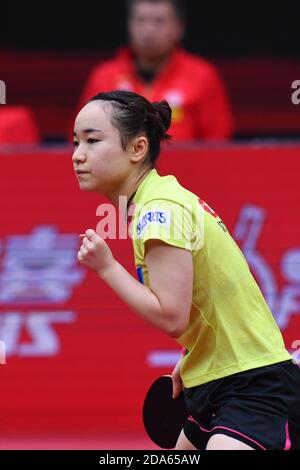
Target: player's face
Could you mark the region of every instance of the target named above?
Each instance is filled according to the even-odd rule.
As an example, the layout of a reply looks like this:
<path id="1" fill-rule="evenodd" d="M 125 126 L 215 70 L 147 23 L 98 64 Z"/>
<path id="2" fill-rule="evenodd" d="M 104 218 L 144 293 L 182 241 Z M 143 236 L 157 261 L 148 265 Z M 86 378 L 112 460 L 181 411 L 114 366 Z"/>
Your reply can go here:
<path id="1" fill-rule="evenodd" d="M 78 179 L 80 189 L 87 191 L 96 191 L 107 195 L 111 195 L 118 192 L 118 189 L 130 174 L 131 169 L 129 151 L 123 149 L 121 143 L 120 135 L 118 130 L 111 122 L 111 104 L 103 101 L 95 101 L 89 103 L 81 110 L 77 116 L 74 127 L 74 152 L 72 157 L 74 169 Z"/>
<path id="2" fill-rule="evenodd" d="M 139 58 L 146 60 L 152 60 L 159 59 L 168 55 L 181 39 L 183 34 L 183 26 L 177 16 L 173 6 L 167 1 L 155 3 L 144 1 L 134 5 L 129 19 L 129 30 L 131 45 L 134 50 L 137 54 Z"/>

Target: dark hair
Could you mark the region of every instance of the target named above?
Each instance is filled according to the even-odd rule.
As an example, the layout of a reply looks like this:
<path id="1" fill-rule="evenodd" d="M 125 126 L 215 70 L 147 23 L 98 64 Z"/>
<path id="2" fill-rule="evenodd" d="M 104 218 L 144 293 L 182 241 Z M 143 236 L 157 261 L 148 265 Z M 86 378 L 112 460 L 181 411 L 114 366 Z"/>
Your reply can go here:
<path id="1" fill-rule="evenodd" d="M 171 123 L 171 118 L 172 112 L 169 104 L 165 101 L 151 103 L 144 97 L 133 92 L 127 91 L 111 91 L 113 92 L 101 93 L 94 96 L 89 102 L 98 100 L 110 102 L 113 108 L 112 119 L 112 123 L 120 132 L 122 148 L 126 149 L 129 141 L 143 132 L 147 136 L 149 144 L 149 160 L 154 168 L 155 162 L 159 155 L 162 141 L 170 139 L 170 137 L 167 133 Z"/>
<path id="2" fill-rule="evenodd" d="M 127 0 L 127 13 L 129 17 L 135 4 L 141 3 L 143 2 L 154 3 L 158 3 L 167 2 L 171 4 L 172 5 L 177 16 L 180 20 L 184 21 L 186 16 L 185 11 L 182 0 Z"/>

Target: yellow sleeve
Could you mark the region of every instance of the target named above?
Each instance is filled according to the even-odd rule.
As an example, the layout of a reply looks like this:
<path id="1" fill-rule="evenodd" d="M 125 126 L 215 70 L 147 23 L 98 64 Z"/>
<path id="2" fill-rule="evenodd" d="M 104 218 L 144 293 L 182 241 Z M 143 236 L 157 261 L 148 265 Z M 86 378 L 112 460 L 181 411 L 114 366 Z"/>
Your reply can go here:
<path id="1" fill-rule="evenodd" d="M 190 208 L 171 201 L 170 200 L 153 200 L 145 204 L 141 209 L 138 216 L 135 234 L 136 243 L 141 244 L 142 251 L 144 254 L 144 246 L 145 242 L 151 239 L 159 239 L 167 244 L 191 251 L 194 239 L 193 224 L 193 212 Z"/>

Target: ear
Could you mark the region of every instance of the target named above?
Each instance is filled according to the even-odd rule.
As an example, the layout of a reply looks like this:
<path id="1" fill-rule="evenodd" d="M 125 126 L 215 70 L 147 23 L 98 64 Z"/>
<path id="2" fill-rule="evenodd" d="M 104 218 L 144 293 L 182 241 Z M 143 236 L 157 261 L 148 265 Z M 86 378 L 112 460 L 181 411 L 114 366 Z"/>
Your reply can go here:
<path id="1" fill-rule="evenodd" d="M 133 139 L 130 145 L 131 145 L 131 160 L 133 163 L 137 163 L 143 160 L 147 154 L 148 152 L 149 146 L 148 139 L 143 135 L 137 137 Z"/>

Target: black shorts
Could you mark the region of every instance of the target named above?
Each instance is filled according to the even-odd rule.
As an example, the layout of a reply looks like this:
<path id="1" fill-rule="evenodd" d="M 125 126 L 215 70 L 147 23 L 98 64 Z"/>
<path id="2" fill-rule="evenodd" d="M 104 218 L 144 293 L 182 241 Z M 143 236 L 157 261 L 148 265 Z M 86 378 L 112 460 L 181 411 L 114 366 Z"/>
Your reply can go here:
<path id="1" fill-rule="evenodd" d="M 184 389 L 184 397 L 187 408 L 190 415 L 184 429 L 184 434 L 197 449 L 204 450 L 210 437 L 214 434 L 225 434 L 247 444 L 254 449 L 261 450 L 300 450 L 300 368 L 290 360 L 254 369 L 239 373 L 198 386 Z"/>

